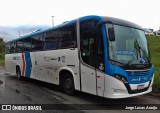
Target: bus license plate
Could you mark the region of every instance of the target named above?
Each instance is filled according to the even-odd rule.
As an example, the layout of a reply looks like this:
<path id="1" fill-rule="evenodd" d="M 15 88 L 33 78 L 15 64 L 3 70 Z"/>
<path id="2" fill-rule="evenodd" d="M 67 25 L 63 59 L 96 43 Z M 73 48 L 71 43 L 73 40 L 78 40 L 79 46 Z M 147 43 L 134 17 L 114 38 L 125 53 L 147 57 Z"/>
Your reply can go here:
<path id="1" fill-rule="evenodd" d="M 141 90 L 144 89 L 144 85 L 138 85 L 137 88 L 137 90 Z"/>

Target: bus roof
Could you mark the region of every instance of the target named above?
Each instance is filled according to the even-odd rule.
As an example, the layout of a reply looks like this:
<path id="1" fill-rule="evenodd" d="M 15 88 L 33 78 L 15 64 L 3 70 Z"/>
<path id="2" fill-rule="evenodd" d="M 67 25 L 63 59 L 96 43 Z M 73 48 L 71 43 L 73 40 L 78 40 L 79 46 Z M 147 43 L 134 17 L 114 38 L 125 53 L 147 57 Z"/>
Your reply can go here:
<path id="1" fill-rule="evenodd" d="M 134 23 L 121 19 L 110 17 L 103 17 L 103 21 L 106 22 L 110 22 L 114 24 L 121 25 L 125 26 L 139 29 L 143 30 L 142 27 L 141 27 L 138 25 Z"/>
<path id="2" fill-rule="evenodd" d="M 48 31 L 53 30 L 57 28 L 58 28 L 69 25 L 77 22 L 75 21 L 78 19 L 74 19 L 74 20 L 64 22 L 61 24 L 56 26 L 41 30 L 36 30 L 32 32 L 25 34 L 16 39 L 14 39 L 10 41 L 8 41 L 8 43 L 11 42 L 17 41 L 18 40 L 27 38 L 38 34 L 43 33 Z M 102 20 L 102 17 L 101 16 L 92 15 L 88 16 L 80 17 L 79 20 L 82 21 L 90 19 L 96 19 L 100 21 Z"/>
<path id="3" fill-rule="evenodd" d="M 95 19 L 99 21 L 100 22 L 112 22 L 114 24 L 122 25 L 135 28 L 142 29 L 141 27 L 136 24 L 133 23 L 128 21 L 116 18 L 103 16 L 89 15 L 91 16 L 86 16 L 78 18 L 80 22 L 81 21 L 92 19 Z M 16 39 L 14 39 L 8 42 L 13 42 L 18 40 L 27 38 L 33 36 L 37 35 L 38 34 L 43 33 L 48 31 L 53 30 L 57 28 L 58 28 L 72 24 L 76 23 L 76 20 L 78 19 L 74 19 L 74 20 L 64 22 L 61 24 L 53 27 L 49 27 L 51 28 L 41 30 L 41 29 L 33 31 L 33 32 L 25 34 Z"/>

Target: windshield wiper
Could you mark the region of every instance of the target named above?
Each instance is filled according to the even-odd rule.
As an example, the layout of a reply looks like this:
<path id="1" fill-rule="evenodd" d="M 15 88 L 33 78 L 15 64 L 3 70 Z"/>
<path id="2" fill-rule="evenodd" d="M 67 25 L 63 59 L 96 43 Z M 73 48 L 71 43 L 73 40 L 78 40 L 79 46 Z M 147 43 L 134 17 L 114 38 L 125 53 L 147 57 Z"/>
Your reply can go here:
<path id="1" fill-rule="evenodd" d="M 134 44 L 134 48 L 133 52 L 134 50 L 134 54 L 136 50 L 137 55 L 135 56 L 135 53 L 132 57 L 132 59 L 128 61 L 128 63 L 124 66 L 128 66 L 132 64 L 131 63 L 134 61 L 135 57 L 137 57 L 137 61 L 138 59 L 138 54 L 141 58 L 141 54 L 140 49 L 142 49 L 139 45 L 138 41 L 135 39 Z"/>
<path id="2" fill-rule="evenodd" d="M 135 58 L 135 57 L 134 55 L 130 61 L 128 61 L 128 63 L 123 66 L 130 66 L 134 60 Z"/>
<path id="3" fill-rule="evenodd" d="M 144 56 L 147 60 L 147 61 L 150 65 L 150 61 L 144 49 L 142 49 L 142 48 L 139 44 L 137 40 L 135 40 L 134 45 L 134 49 L 136 50 L 137 54 L 137 61 L 138 59 L 138 54 L 142 60 L 143 59 L 142 54 L 141 56 L 141 51 L 142 51 Z M 144 63 L 146 62 L 144 59 Z M 143 62 L 143 61 L 142 61 L 142 62 Z"/>
<path id="4" fill-rule="evenodd" d="M 133 55 L 132 59 L 130 61 L 128 61 L 128 63 L 125 66 L 128 66 L 131 65 L 131 64 L 137 56 L 137 60 L 138 60 L 138 54 L 140 56 L 140 58 L 142 58 L 142 56 L 140 51 L 142 51 L 144 56 L 145 55 L 146 58 L 147 58 L 147 62 L 150 63 L 150 61 L 149 61 L 148 57 L 140 46 L 137 40 L 134 41 L 134 50 L 133 51 L 136 51 L 137 54 L 136 54 L 136 57 L 135 54 Z M 134 53 L 135 53 L 135 52 Z"/>

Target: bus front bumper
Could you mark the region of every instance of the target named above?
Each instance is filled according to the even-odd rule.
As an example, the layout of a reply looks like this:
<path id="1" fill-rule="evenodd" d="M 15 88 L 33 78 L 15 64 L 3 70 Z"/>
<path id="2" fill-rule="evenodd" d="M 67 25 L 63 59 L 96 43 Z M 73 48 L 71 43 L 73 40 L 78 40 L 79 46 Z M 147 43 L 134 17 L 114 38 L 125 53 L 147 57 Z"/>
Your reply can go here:
<path id="1" fill-rule="evenodd" d="M 151 80 L 152 81 L 145 82 L 147 83 L 135 84 L 129 84 L 131 90 L 129 92 L 128 89 L 124 83 L 118 80 L 113 77 L 109 76 L 106 75 L 105 78 L 105 86 L 104 97 L 109 98 L 126 98 L 135 96 L 142 95 L 148 93 L 152 91 L 152 86 L 154 78 L 154 73 L 153 76 Z M 142 90 L 137 89 L 138 87 L 139 86 L 143 86 L 145 90 L 142 89 Z"/>

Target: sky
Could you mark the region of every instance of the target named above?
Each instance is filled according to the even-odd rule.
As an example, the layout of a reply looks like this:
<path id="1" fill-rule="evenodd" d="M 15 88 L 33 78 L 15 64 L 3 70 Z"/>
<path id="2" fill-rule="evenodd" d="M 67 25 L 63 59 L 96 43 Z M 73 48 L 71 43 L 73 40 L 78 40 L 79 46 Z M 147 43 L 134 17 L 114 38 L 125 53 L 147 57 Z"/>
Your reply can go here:
<path id="1" fill-rule="evenodd" d="M 98 15 L 114 17 L 130 21 L 135 23 L 145 28 L 151 28 L 155 30 L 156 30 L 160 29 L 160 0 L 0 0 L 0 26 L 10 26 L 31 25 L 52 25 L 52 17 L 50 16 L 54 16 L 54 25 L 57 25 L 63 23 L 64 21 L 68 21 L 80 17 L 88 15 Z"/>

